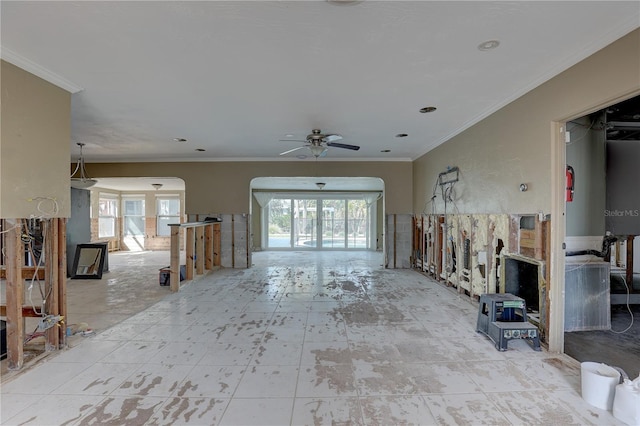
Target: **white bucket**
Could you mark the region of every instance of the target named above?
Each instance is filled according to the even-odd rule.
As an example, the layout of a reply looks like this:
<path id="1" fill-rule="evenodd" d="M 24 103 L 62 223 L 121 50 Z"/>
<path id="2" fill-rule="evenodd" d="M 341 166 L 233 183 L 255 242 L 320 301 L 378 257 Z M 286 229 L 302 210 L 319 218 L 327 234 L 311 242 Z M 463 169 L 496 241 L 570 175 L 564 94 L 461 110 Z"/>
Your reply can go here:
<path id="1" fill-rule="evenodd" d="M 612 413 L 614 417 L 628 425 L 640 425 L 640 376 L 634 381 L 625 380 L 624 383 L 616 386 L 615 394 Z"/>
<path id="2" fill-rule="evenodd" d="M 581 384 L 582 396 L 585 401 L 595 407 L 605 410 L 612 411 L 615 392 L 615 387 L 619 384 L 621 375 L 619 371 L 603 363 L 589 362 L 583 362 L 581 365 Z"/>

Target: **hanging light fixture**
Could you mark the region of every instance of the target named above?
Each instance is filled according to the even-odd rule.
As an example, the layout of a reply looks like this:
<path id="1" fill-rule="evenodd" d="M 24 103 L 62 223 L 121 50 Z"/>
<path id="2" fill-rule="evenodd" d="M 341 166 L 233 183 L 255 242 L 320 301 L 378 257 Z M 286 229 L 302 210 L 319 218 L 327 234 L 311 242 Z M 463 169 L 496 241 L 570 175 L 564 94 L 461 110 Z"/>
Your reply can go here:
<path id="1" fill-rule="evenodd" d="M 80 148 L 80 156 L 77 163 L 76 167 L 70 178 L 71 182 L 71 187 L 79 189 L 86 189 L 94 186 L 98 181 L 89 177 L 88 178 L 85 168 L 84 158 L 82 153 L 82 149 L 85 143 L 76 143 Z M 80 177 L 74 177 L 78 172 L 80 173 Z"/>
<path id="2" fill-rule="evenodd" d="M 164 184 L 158 183 L 152 183 L 151 186 L 154 187 L 156 191 L 157 191 L 164 186 L 162 185 Z"/>
<path id="3" fill-rule="evenodd" d="M 310 145 L 308 148 L 316 158 L 317 158 L 323 154 L 327 149 L 326 147 L 319 145 Z"/>

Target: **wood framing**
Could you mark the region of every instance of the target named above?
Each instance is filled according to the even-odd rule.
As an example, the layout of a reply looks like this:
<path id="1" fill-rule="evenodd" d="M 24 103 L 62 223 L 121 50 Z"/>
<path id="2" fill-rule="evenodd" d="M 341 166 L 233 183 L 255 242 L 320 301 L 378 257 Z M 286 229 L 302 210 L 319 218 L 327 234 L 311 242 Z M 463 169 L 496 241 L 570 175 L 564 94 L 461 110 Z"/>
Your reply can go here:
<path id="1" fill-rule="evenodd" d="M 24 246 L 20 238 L 21 232 L 21 223 L 20 219 L 6 219 L 5 222 L 8 228 L 5 239 L 6 258 L 8 262 L 6 266 L 6 299 L 7 303 L 6 310 L 7 317 L 6 330 L 8 369 L 15 370 L 22 368 L 24 360 L 23 344 L 24 340 L 24 324 L 22 315 L 22 311 L 24 294 L 22 272 Z"/>
<path id="2" fill-rule="evenodd" d="M 24 343 L 26 339 L 23 318 L 46 318 L 48 322 L 45 333 L 45 351 L 56 351 L 66 344 L 64 322 L 67 310 L 66 293 L 66 219 L 60 218 L 38 219 L 43 239 L 43 245 L 37 267 L 25 267 L 25 251 L 26 243 L 21 239 L 27 219 L 4 219 L 5 230 L 3 246 L 6 251 L 5 259 L 7 263 L 4 268 L 6 279 L 6 305 L 0 306 L 0 314 L 7 317 L 7 346 L 8 368 L 12 370 L 20 370 L 24 364 Z M 24 283 L 26 279 L 44 280 L 44 289 L 45 297 L 41 313 L 32 306 L 24 306 Z"/>
<path id="3" fill-rule="evenodd" d="M 185 241 L 186 268 L 185 273 L 185 280 L 189 281 L 195 277 L 220 266 L 220 222 L 204 222 L 192 222 L 180 224 L 169 224 L 171 231 L 170 256 L 170 288 L 172 292 L 177 292 L 180 288 L 180 229 L 185 229 L 186 234 Z"/>

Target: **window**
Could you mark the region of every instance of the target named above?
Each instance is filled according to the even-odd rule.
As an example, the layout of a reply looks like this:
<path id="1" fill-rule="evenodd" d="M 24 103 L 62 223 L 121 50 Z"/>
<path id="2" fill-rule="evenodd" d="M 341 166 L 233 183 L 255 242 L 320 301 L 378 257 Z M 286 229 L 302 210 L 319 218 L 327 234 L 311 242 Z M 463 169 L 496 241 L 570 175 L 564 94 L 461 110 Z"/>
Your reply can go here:
<path id="1" fill-rule="evenodd" d="M 180 198 L 157 198 L 157 236 L 171 236 L 171 229 L 167 224 L 180 223 Z"/>
<path id="2" fill-rule="evenodd" d="M 123 202 L 124 236 L 140 236 L 145 234 L 145 203 L 144 199 L 124 199 Z"/>
<path id="3" fill-rule="evenodd" d="M 104 198 L 99 198 L 99 238 L 110 238 L 116 236 L 117 200 L 116 199 Z"/>

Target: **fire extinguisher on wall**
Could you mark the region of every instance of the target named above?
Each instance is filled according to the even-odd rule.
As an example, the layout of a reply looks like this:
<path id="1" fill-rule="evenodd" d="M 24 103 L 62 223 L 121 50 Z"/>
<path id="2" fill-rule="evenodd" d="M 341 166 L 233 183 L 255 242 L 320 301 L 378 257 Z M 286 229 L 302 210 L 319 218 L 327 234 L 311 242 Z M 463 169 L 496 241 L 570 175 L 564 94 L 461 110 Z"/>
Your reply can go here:
<path id="1" fill-rule="evenodd" d="M 572 202 L 573 200 L 574 193 L 575 173 L 573 167 L 569 165 L 566 165 L 566 202 Z"/>

